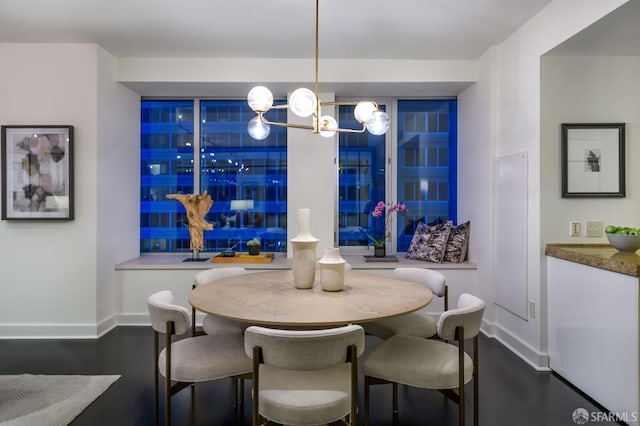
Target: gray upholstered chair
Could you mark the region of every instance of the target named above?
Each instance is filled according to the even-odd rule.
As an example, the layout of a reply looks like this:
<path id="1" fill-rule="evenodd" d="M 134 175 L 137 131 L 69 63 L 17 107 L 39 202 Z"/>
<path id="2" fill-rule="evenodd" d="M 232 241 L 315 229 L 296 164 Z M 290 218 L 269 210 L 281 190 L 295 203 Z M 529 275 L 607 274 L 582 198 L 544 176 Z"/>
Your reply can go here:
<path id="1" fill-rule="evenodd" d="M 440 314 L 436 313 L 427 312 L 426 307 L 418 311 L 390 318 L 370 322 L 363 324 L 366 333 L 376 336 L 385 340 L 395 335 L 403 335 L 427 338 L 432 337 L 436 335 L 437 322 Z M 448 288 L 446 284 L 446 277 L 440 272 L 428 269 L 415 267 L 398 267 L 393 272 L 395 278 L 403 279 L 409 281 L 413 281 L 424 285 L 430 289 L 435 296 L 444 298 L 444 311 L 448 311 Z"/>
<path id="2" fill-rule="evenodd" d="M 364 331 L 360 325 L 348 325 L 331 329 L 317 330 L 283 330 L 252 326 L 245 330 L 245 351 L 253 360 L 253 425 L 258 425 L 262 419 L 286 425 L 318 425 L 339 421 L 353 426 L 357 425 L 357 359 L 364 351 Z"/>
<path id="3" fill-rule="evenodd" d="M 244 323 L 210 315 L 206 315 L 203 320 L 203 329 L 204 333 L 212 335 L 222 333 L 238 333 L 242 334 L 248 325 Z M 199 272 L 194 277 L 193 289 L 201 285 L 224 278 L 245 274 L 246 270 L 242 267 L 224 267 L 220 268 L 213 268 Z M 192 336 L 196 336 L 196 310 L 192 307 Z"/>
<path id="4" fill-rule="evenodd" d="M 243 339 L 241 333 L 230 333 L 183 338 L 174 342 L 171 336 L 187 334 L 190 327 L 189 313 L 186 308 L 174 304 L 173 294 L 166 290 L 155 293 L 148 297 L 147 302 L 151 323 L 154 333 L 154 357 L 155 361 L 154 374 L 154 416 L 157 422 L 159 391 L 159 372 L 165 379 L 165 425 L 169 425 L 171 416 L 171 396 L 193 383 L 225 378 L 250 377 L 252 369 L 251 360 L 245 355 Z M 165 346 L 160 352 L 159 343 L 159 334 L 165 334 Z M 234 394 L 234 403 L 237 396 Z"/>
<path id="5" fill-rule="evenodd" d="M 364 360 L 363 366 L 365 378 L 365 425 L 368 425 L 369 417 L 370 385 L 389 383 L 393 383 L 393 412 L 398 413 L 397 384 L 402 384 L 414 387 L 440 390 L 459 405 L 459 425 L 465 425 L 465 385 L 473 379 L 474 383 L 474 425 L 478 425 L 478 334 L 480 329 L 485 306 L 485 302 L 477 297 L 466 293 L 461 295 L 456 308 L 442 313 L 437 325 L 438 336 L 444 340 L 456 340 L 457 345 L 433 339 L 396 335 L 385 341 Z M 466 339 L 473 339 L 473 359 L 464 350 L 464 343 Z"/>

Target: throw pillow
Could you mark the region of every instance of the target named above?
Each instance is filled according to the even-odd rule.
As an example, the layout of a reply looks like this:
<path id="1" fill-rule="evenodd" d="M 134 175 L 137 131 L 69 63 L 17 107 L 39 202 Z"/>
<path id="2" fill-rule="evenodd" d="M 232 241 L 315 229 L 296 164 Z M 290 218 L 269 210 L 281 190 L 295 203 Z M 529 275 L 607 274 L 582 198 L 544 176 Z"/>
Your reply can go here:
<path id="1" fill-rule="evenodd" d="M 403 231 L 403 235 L 411 235 L 415 233 L 415 231 L 419 225 L 419 224 L 424 222 L 425 221 L 425 217 L 423 215 L 422 217 L 414 221 L 408 221 Z"/>
<path id="2" fill-rule="evenodd" d="M 452 221 L 447 221 L 446 223 L 430 226 L 420 223 L 415 232 L 406 255 L 407 258 L 412 259 L 440 263 L 443 261 L 445 251 L 452 225 Z"/>
<path id="3" fill-rule="evenodd" d="M 444 261 L 459 263 L 465 260 L 467 253 L 470 228 L 470 220 L 457 226 L 452 226 L 448 242 L 447 243 L 444 255 Z"/>

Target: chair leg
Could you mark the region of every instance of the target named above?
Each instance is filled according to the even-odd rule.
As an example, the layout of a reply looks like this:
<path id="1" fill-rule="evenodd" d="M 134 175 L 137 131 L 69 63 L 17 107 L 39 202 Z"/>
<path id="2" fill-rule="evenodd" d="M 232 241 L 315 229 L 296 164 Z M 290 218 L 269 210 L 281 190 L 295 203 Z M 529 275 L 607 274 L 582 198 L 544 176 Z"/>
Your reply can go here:
<path id="1" fill-rule="evenodd" d="M 457 328 L 458 352 L 458 365 L 459 403 L 459 425 L 464 426 L 465 422 L 465 402 L 464 359 L 464 330 L 461 326 Z"/>
<path id="2" fill-rule="evenodd" d="M 394 424 L 395 424 L 398 412 L 398 384 L 394 382 L 370 376 L 365 375 L 364 382 L 364 396 L 365 422 L 365 426 L 367 426 L 369 421 L 370 401 L 370 388 L 372 385 L 383 384 L 392 384 L 393 390 L 393 410 Z"/>
<path id="3" fill-rule="evenodd" d="M 171 414 L 170 399 L 171 395 L 170 394 L 170 384 L 171 386 L 170 380 L 167 376 L 165 379 L 165 426 L 170 426 L 170 418 Z"/>
<path id="4" fill-rule="evenodd" d="M 154 359 L 153 357 L 154 365 L 154 425 L 158 425 L 159 393 L 158 363 L 159 343 L 159 333 L 154 330 Z"/>
<path id="5" fill-rule="evenodd" d="M 171 400 L 170 402 L 171 394 L 171 332 L 169 332 L 171 326 L 167 325 L 166 341 L 165 352 L 166 357 L 165 378 L 165 425 L 168 426 L 170 425 L 171 415 Z"/>
<path id="6" fill-rule="evenodd" d="M 351 426 L 358 426 L 357 414 L 358 390 L 358 380 L 357 357 L 357 350 L 356 345 L 351 345 L 348 350 L 349 358 L 351 366 L 351 407 L 350 414 L 349 418 Z"/>
<path id="7" fill-rule="evenodd" d="M 479 371 L 478 362 L 478 336 L 476 335 L 473 340 L 473 351 L 474 355 L 473 362 L 473 370 L 474 392 L 474 426 L 478 426 L 479 418 L 479 388 L 478 369 Z"/>
<path id="8" fill-rule="evenodd" d="M 393 414 L 396 415 L 398 414 L 398 384 L 394 382 L 392 385 L 393 389 L 393 398 L 392 396 L 393 403 L 392 401 L 393 407 Z"/>
<path id="9" fill-rule="evenodd" d="M 370 396 L 370 387 L 371 383 L 370 382 L 371 380 L 369 376 L 365 376 L 364 381 L 364 401 L 365 419 L 365 423 L 364 421 L 365 426 L 369 426 Z"/>
<path id="10" fill-rule="evenodd" d="M 448 311 L 448 287 L 449 286 L 445 285 L 444 290 L 444 311 Z"/>
<path id="11" fill-rule="evenodd" d="M 195 337 L 196 335 L 196 311 L 194 307 L 192 307 L 192 316 L 191 320 L 192 324 L 192 337 Z M 193 290 L 197 287 L 196 286 L 194 283 L 192 286 L 192 290 Z"/>
<path id="12" fill-rule="evenodd" d="M 259 413 L 259 366 L 262 355 L 261 348 L 256 345 L 253 349 L 253 390 L 252 413 L 252 426 L 258 426 L 260 418 Z"/>
<path id="13" fill-rule="evenodd" d="M 231 378 L 232 382 L 232 389 L 233 397 L 232 406 L 233 408 L 237 408 L 238 404 L 238 380 L 235 376 Z"/>

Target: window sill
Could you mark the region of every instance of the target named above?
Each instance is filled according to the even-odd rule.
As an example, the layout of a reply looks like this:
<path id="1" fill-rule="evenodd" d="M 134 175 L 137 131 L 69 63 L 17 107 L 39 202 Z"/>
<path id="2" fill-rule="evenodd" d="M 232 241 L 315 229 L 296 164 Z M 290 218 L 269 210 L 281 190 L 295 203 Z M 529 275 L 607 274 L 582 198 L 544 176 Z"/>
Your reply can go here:
<path id="1" fill-rule="evenodd" d="M 183 262 L 183 260 L 189 258 L 189 254 L 147 254 L 115 265 L 115 270 L 202 270 L 217 267 L 241 266 L 249 270 L 268 270 L 291 269 L 292 258 L 287 258 L 284 253 L 276 253 L 272 263 L 212 263 L 212 257 L 217 253 L 202 253 L 200 257 L 209 258 L 205 261 L 195 262 Z M 449 262 L 437 263 L 406 259 L 403 254 L 397 254 L 398 262 L 365 262 L 362 255 L 341 255 L 345 260 L 349 262 L 354 270 L 390 270 L 400 267 L 417 267 L 442 270 L 474 270 L 478 267 L 472 262 L 453 263 Z"/>

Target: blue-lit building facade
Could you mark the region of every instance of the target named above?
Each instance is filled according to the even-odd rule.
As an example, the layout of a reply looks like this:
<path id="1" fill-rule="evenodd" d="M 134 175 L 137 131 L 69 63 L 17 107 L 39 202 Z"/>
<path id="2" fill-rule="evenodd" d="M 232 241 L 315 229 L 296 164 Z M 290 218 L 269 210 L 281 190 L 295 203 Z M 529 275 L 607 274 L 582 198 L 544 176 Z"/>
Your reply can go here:
<path id="1" fill-rule="evenodd" d="M 189 194 L 206 191 L 215 202 L 205 218 L 215 229 L 204 233 L 206 253 L 226 250 L 246 251 L 246 241 L 259 237 L 262 251 L 285 252 L 287 243 L 287 128 L 272 126 L 270 135 L 264 140 L 253 140 L 246 131 L 246 124 L 255 114 L 243 100 L 160 100 L 148 99 L 141 102 L 141 165 L 140 252 L 189 252 L 188 224 L 183 206 L 165 196 L 172 193 Z M 456 100 L 397 100 L 397 125 L 390 128 L 397 136 L 394 143 L 389 143 L 388 135 L 374 136 L 367 133 L 340 133 L 338 161 L 338 235 L 336 244 L 342 247 L 362 247 L 371 244 L 367 234 L 380 235 L 384 221 L 373 218 L 371 212 L 378 201 L 407 203 L 409 213 L 398 217 L 394 236 L 398 252 L 406 251 L 418 221 L 434 223 L 456 217 Z M 397 199 L 391 200 L 386 194 L 390 178 L 389 149 L 394 149 Z M 358 124 L 353 122 L 352 106 L 340 107 L 338 117 L 341 126 L 357 128 Z M 276 109 L 271 112 L 273 121 L 286 122 L 286 110 Z"/>

